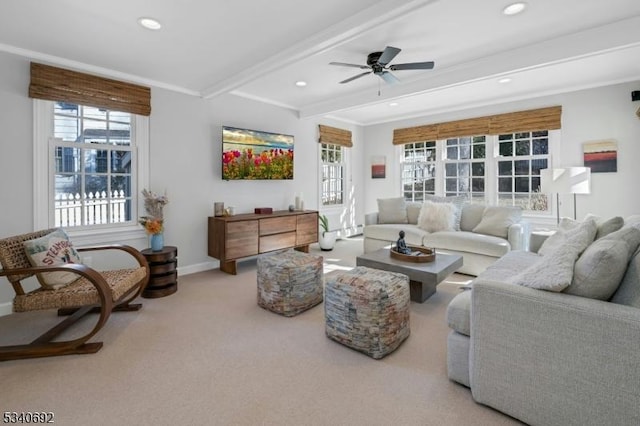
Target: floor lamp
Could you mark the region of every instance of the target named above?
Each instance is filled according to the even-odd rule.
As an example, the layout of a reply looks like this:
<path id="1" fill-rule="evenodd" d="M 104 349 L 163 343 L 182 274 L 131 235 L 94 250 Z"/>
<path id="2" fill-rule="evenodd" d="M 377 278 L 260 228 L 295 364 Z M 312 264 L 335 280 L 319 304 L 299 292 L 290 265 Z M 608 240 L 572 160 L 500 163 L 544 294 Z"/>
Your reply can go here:
<path id="1" fill-rule="evenodd" d="M 556 193 L 556 201 L 557 221 L 558 225 L 560 220 L 559 201 L 559 194 L 573 194 L 574 202 L 574 221 L 577 217 L 576 206 L 576 194 L 590 194 L 591 169 L 587 167 L 568 167 L 566 168 L 552 168 L 540 170 L 541 182 L 541 192 L 546 193 Z"/>

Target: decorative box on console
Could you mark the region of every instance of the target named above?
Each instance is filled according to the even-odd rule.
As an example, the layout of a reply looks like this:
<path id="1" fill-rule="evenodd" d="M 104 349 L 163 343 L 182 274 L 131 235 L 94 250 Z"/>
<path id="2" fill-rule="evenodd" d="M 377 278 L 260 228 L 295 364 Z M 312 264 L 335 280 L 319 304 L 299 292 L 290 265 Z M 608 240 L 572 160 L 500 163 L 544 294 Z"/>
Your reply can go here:
<path id="1" fill-rule="evenodd" d="M 255 214 L 271 214 L 273 213 L 273 209 L 269 207 L 264 207 L 260 208 L 255 208 L 254 211 Z"/>

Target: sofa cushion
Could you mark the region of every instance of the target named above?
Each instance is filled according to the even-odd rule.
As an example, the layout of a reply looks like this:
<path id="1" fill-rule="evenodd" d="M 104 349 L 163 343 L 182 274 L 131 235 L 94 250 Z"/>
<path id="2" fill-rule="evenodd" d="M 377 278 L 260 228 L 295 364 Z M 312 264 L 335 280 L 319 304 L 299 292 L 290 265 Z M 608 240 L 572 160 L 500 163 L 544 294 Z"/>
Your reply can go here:
<path id="1" fill-rule="evenodd" d="M 406 204 L 404 197 L 395 197 L 397 198 L 377 199 L 378 207 L 378 223 L 383 224 L 408 224 Z"/>
<path id="2" fill-rule="evenodd" d="M 526 269 L 535 263 L 541 258 L 538 254 L 526 251 L 517 250 L 513 251 L 510 251 L 491 265 L 477 277 L 477 279 L 509 283 L 513 283 L 513 278 L 521 271 Z"/>
<path id="3" fill-rule="evenodd" d="M 422 243 L 425 247 L 435 247 L 439 249 L 475 253 L 495 257 L 500 257 L 509 252 L 510 248 L 509 242 L 505 239 L 492 236 L 463 231 L 439 231 L 441 232 L 429 233 L 424 235 Z"/>
<path id="4" fill-rule="evenodd" d="M 622 228 L 624 224 L 624 220 L 622 217 L 618 216 L 605 220 L 597 216 L 590 214 L 585 215 L 585 220 L 591 218 L 595 219 L 597 226 L 596 240 L 604 237 L 605 236 Z"/>
<path id="5" fill-rule="evenodd" d="M 471 231 L 481 222 L 483 213 L 486 206 L 485 204 L 463 203 L 461 215 L 460 230 L 465 231 Z"/>
<path id="6" fill-rule="evenodd" d="M 416 225 L 418 223 L 418 219 L 422 206 L 422 202 L 406 202 L 407 215 L 408 223 Z"/>
<path id="7" fill-rule="evenodd" d="M 422 206 L 418 220 L 418 227 L 428 232 L 447 231 L 454 231 L 454 223 L 456 211 L 456 206 L 451 203 L 435 203 L 431 201 L 425 201 Z"/>
<path id="8" fill-rule="evenodd" d="M 446 315 L 448 327 L 466 336 L 470 336 L 470 322 L 471 296 L 472 290 L 468 289 L 455 296 L 450 302 L 447 307 Z"/>
<path id="9" fill-rule="evenodd" d="M 640 230 L 629 226 L 608 234 L 604 237 L 593 242 L 582 254 L 575 264 L 572 284 L 565 291 L 566 293 L 600 300 L 608 300 L 617 289 L 626 271 L 629 260 L 640 244 Z"/>
<path id="10" fill-rule="evenodd" d="M 505 238 L 508 238 L 508 230 L 511 225 L 520 222 L 522 215 L 522 211 L 520 208 L 499 206 L 487 206 L 483 213 L 481 222 L 477 226 L 473 228 L 473 232 Z"/>
<path id="11" fill-rule="evenodd" d="M 461 217 L 463 204 L 467 201 L 467 196 L 458 196 L 444 197 L 427 194 L 424 194 L 425 201 L 430 201 L 438 203 L 452 203 L 456 208 L 456 212 L 454 222 L 454 230 L 460 230 Z"/>
<path id="12" fill-rule="evenodd" d="M 378 224 L 374 225 L 368 225 L 364 227 L 363 234 L 364 237 L 378 240 L 394 242 L 399 238 L 399 231 L 403 230 L 405 233 L 405 241 L 408 245 L 421 246 L 424 236 L 429 233 L 423 230 L 422 230 L 415 225 L 405 224 Z"/>
<path id="13" fill-rule="evenodd" d="M 625 225 L 628 225 L 638 227 L 640 226 L 640 215 L 632 215 L 626 218 L 625 219 Z"/>

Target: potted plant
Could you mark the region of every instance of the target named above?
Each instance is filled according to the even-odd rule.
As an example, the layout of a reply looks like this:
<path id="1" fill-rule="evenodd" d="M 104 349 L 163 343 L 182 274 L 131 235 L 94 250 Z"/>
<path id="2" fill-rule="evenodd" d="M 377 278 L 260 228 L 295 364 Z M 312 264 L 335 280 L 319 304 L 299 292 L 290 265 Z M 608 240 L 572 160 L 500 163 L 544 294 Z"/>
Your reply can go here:
<path id="1" fill-rule="evenodd" d="M 318 217 L 321 230 L 319 238 L 319 243 L 321 250 L 326 251 L 331 251 L 335 245 L 336 237 L 336 231 L 329 231 L 329 224 L 328 219 L 326 215 L 319 215 Z"/>

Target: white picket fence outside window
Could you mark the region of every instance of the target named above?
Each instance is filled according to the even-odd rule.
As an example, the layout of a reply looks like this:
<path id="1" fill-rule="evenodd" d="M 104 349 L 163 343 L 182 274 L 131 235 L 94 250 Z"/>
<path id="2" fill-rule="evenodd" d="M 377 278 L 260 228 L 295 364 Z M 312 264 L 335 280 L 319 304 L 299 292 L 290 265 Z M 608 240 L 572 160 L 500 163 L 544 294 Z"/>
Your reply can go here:
<path id="1" fill-rule="evenodd" d="M 127 199 L 123 190 L 117 190 L 109 194 L 105 191 L 99 192 L 90 192 L 82 195 L 79 193 L 58 193 L 55 197 L 55 227 L 66 227 L 115 223 L 121 223 L 130 220 L 127 216 L 126 209 Z"/>

